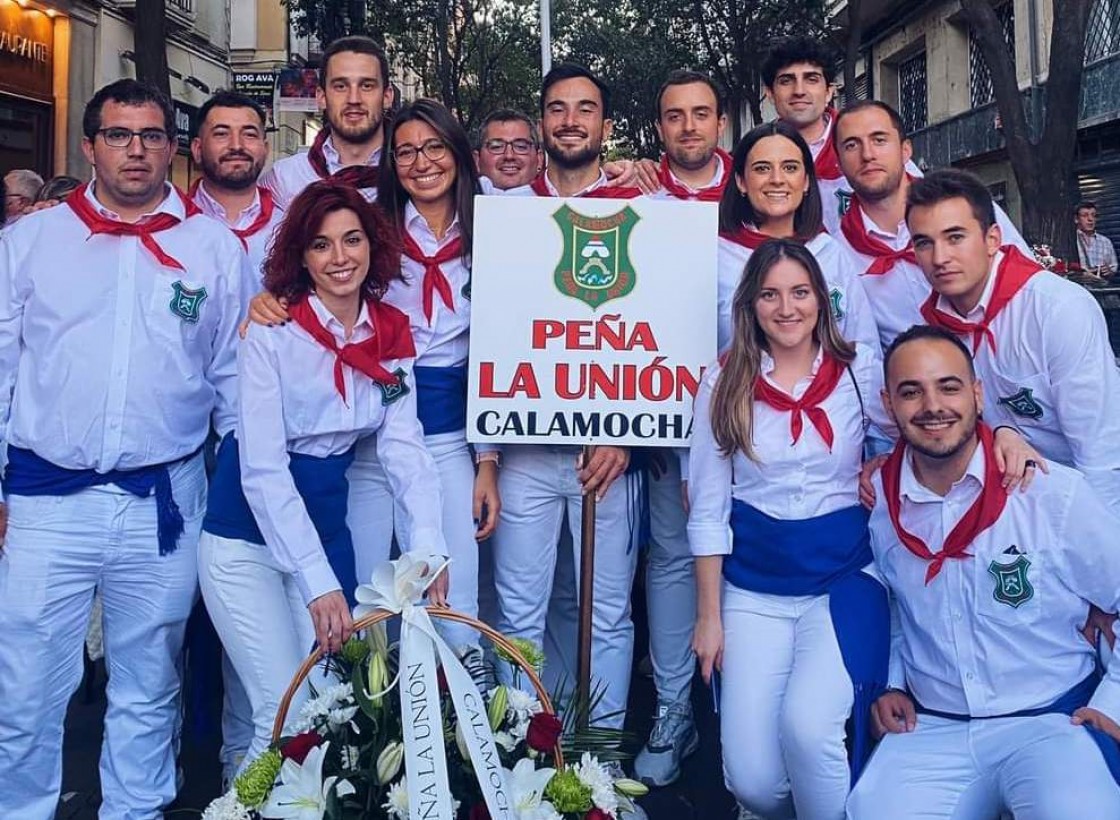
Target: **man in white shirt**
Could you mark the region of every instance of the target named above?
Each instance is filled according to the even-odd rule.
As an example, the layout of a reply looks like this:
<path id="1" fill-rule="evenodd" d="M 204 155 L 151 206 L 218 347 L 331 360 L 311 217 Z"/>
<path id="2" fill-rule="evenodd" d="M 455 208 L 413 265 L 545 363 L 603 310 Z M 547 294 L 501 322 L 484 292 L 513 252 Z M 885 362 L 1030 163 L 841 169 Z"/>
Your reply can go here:
<path id="1" fill-rule="evenodd" d="M 920 308 L 925 322 L 957 334 L 974 353 L 976 370 L 985 388 L 984 418 L 992 425 L 1015 425 L 1044 457 L 1080 470 L 1105 504 L 1120 516 L 1120 419 L 1113 409 L 1120 405 L 1120 380 L 1102 311 L 1089 291 L 1042 268 L 1034 258 L 1005 243 L 988 191 L 979 179 L 965 171 L 938 170 L 908 186 L 907 219 L 917 260 L 934 291 Z"/>
<path id="2" fill-rule="evenodd" d="M 1102 277 L 1110 276 L 1117 271 L 1117 257 L 1112 241 L 1096 231 L 1098 212 L 1096 204 L 1090 201 L 1083 201 L 1077 204 L 1075 211 L 1076 237 L 1080 265 L 1085 272 Z"/>
<path id="3" fill-rule="evenodd" d="M 261 184 L 272 191 L 282 210 L 310 183 L 319 179 L 336 178 L 360 188 L 369 201 L 376 199 L 379 166 L 384 140 L 384 118 L 394 103 L 394 91 L 389 82 L 389 66 L 384 50 L 370 38 L 354 35 L 333 41 L 324 52 L 316 96 L 325 124 L 308 152 L 278 160 L 261 179 Z"/>
<path id="4" fill-rule="evenodd" d="M 852 257 L 851 262 L 859 271 L 876 320 L 884 350 L 902 330 L 924 322 L 919 309 L 930 293 L 930 287 L 918 265 L 905 221 L 906 195 L 914 178 L 908 170 L 912 149 L 900 117 L 890 105 L 877 101 L 863 101 L 837 112 L 833 124 L 835 140 L 842 169 L 853 190 L 851 204 L 840 221 L 840 228 L 833 236 L 847 247 Z M 1030 249 L 1002 210 L 996 207 L 996 215 L 1005 243 L 1015 245 L 1028 254 Z"/>
<path id="5" fill-rule="evenodd" d="M 0 237 L 0 409 L 9 459 L 4 481 L 8 519 L 0 582 L 0 817 L 45 820 L 54 816 L 60 791 L 63 724 L 67 702 L 82 677 L 81 648 L 95 588 L 102 594 L 106 657 L 110 678 L 100 771 L 103 818 L 158 818 L 176 796 L 175 743 L 180 685 L 177 662 L 197 586 L 197 541 L 205 505 L 206 483 L 200 450 L 212 422 L 220 434 L 231 430 L 236 412 L 236 328 L 244 298 L 246 264 L 238 240 L 165 182 L 175 148 L 175 117 L 170 101 L 157 90 L 133 80 L 120 80 L 95 93 L 83 116 L 83 150 L 96 172 L 96 182 L 77 189 L 64 204 L 29 215 Z"/>
<path id="6" fill-rule="evenodd" d="M 1055 464 L 1048 475 L 1038 475 L 1028 491 L 1008 493 L 1001 487 L 991 448 L 991 430 L 978 419 L 984 398 L 967 349 L 956 337 L 936 328 L 916 327 L 899 336 L 886 356 L 884 402 L 903 436 L 876 480 L 879 500 L 869 521 L 876 563 L 897 607 L 888 689 L 873 706 L 872 719 L 883 740 L 849 798 L 847 812 L 852 820 L 923 818 L 996 818 L 1002 812 L 1042 820 L 1120 817 L 1120 791 L 1105 761 L 1120 752 L 1120 666 L 1100 678 L 1093 649 L 1077 631 L 1089 602 L 1112 611 L 1120 604 L 1120 522 L 1078 472 Z"/>
<path id="7" fill-rule="evenodd" d="M 257 184 L 268 157 L 269 147 L 265 137 L 266 114 L 258 104 L 244 95 L 229 91 L 219 91 L 200 107 L 198 135 L 191 142 L 192 155 L 203 176 L 192 188 L 192 199 L 204 213 L 225 223 L 239 238 L 249 257 L 251 269 L 263 273 L 262 264 L 272 238 L 285 213 L 277 206 L 271 191 Z"/>
<path id="8" fill-rule="evenodd" d="M 489 179 L 497 190 L 506 190 L 528 185 L 540 172 L 543 166 L 543 158 L 537 134 L 537 130 L 529 116 L 522 112 L 507 107 L 492 111 L 484 118 L 479 130 L 478 141 L 474 154 L 480 175 Z"/>

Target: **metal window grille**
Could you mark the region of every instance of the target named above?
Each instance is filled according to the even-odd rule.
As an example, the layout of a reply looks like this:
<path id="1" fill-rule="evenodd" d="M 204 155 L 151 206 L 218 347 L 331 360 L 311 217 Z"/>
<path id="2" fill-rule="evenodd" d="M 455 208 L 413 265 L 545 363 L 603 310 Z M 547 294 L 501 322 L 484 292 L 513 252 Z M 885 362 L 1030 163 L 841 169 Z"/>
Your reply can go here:
<path id="1" fill-rule="evenodd" d="M 1092 7 L 1087 26 L 1084 55 L 1084 63 L 1088 64 L 1116 53 L 1120 52 L 1120 0 L 1098 0 Z"/>
<path id="2" fill-rule="evenodd" d="M 970 95 L 971 107 L 976 108 L 994 101 L 994 88 L 990 69 L 984 57 L 976 34 L 970 30 L 969 37 L 969 61 Z M 1015 31 L 1013 2 L 1007 2 L 995 10 L 1002 27 L 1004 41 L 1010 53 L 1013 65 L 1015 61 Z M 1105 2 L 1114 2 L 1114 0 L 1105 0 Z"/>
<path id="3" fill-rule="evenodd" d="M 186 14 L 191 14 L 194 9 L 194 0 L 167 0 L 168 5 Z"/>
<path id="4" fill-rule="evenodd" d="M 926 54 L 924 50 L 916 55 L 898 64 L 899 104 L 899 112 L 907 131 L 912 132 L 925 127 L 927 123 L 928 110 L 927 101 L 927 67 Z"/>

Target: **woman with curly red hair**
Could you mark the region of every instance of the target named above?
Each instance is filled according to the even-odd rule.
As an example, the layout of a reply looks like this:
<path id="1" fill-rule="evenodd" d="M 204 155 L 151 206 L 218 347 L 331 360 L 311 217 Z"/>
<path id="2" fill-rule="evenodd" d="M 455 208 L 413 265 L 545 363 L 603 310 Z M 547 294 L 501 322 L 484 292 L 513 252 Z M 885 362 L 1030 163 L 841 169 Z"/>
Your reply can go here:
<path id="1" fill-rule="evenodd" d="M 427 554 L 446 555 L 441 522 L 441 487 L 435 464 L 424 443 L 410 374 L 416 353 L 407 315 L 381 300 L 391 282 L 400 277 L 398 236 L 383 214 L 352 188 L 327 181 L 312 184 L 294 200 L 265 260 L 265 288 L 288 302 L 292 322 L 273 327 L 251 325 L 239 351 L 239 418 L 236 430 L 221 442 L 199 549 L 201 587 L 210 615 L 250 700 L 256 734 L 245 759 L 252 760 L 266 748 L 280 697 L 314 639 L 328 652 L 337 652 L 352 632 L 351 610 L 356 582 L 354 548 L 347 524 L 348 471 L 358 439 L 374 440 L 379 459 L 410 524 L 407 544 Z M 443 576 L 430 591 L 434 603 L 445 603 L 448 583 Z"/>

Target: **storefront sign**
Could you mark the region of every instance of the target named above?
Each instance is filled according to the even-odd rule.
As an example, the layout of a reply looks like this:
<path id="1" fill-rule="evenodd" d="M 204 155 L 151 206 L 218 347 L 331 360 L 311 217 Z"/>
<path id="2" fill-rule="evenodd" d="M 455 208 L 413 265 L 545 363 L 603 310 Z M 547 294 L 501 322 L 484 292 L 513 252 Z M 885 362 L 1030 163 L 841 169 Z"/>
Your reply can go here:
<path id="1" fill-rule="evenodd" d="M 178 141 L 178 150 L 182 153 L 189 153 L 189 146 L 191 139 L 197 134 L 198 124 L 198 108 L 177 100 L 173 100 L 176 125 L 176 133 Z"/>
<path id="2" fill-rule="evenodd" d="M 53 92 L 53 20 L 45 12 L 35 9 L 25 9 L 10 0 L 0 0 L 0 89 L 43 99 L 50 100 Z"/>
<path id="3" fill-rule="evenodd" d="M 278 81 L 279 89 L 277 104 L 277 111 L 291 111 L 314 112 L 318 111 L 315 92 L 318 86 L 318 71 L 314 69 L 307 69 L 287 68 L 280 72 Z"/>
<path id="4" fill-rule="evenodd" d="M 248 97 L 265 109 L 268 115 L 268 121 L 273 122 L 272 112 L 274 105 L 274 98 L 278 76 L 276 72 L 233 72 L 233 86 L 234 90 Z"/>

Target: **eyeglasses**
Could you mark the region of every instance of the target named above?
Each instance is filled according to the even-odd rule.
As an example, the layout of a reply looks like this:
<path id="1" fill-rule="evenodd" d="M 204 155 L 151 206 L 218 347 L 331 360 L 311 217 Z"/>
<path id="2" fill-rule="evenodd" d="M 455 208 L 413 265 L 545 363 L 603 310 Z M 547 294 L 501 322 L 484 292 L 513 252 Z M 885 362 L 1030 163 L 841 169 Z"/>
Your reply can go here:
<path id="1" fill-rule="evenodd" d="M 117 148 L 126 148 L 130 146 L 134 137 L 139 136 L 143 147 L 148 150 L 161 150 L 167 147 L 170 141 L 169 135 L 163 129 L 150 128 L 137 131 L 118 127 L 102 128 L 96 132 L 102 136 L 104 142 L 108 147 Z"/>
<path id="2" fill-rule="evenodd" d="M 536 148 L 536 144 L 531 139 L 520 138 L 511 140 L 507 140 L 499 138 L 493 138 L 485 141 L 483 145 L 488 152 L 497 155 L 505 153 L 507 147 L 512 147 L 515 154 L 526 155 Z"/>
<path id="3" fill-rule="evenodd" d="M 418 147 L 407 144 L 395 149 L 392 154 L 397 164 L 402 167 L 407 167 L 414 164 L 419 154 L 423 153 L 428 160 L 436 162 L 442 159 L 447 155 L 448 147 L 446 143 L 441 140 L 433 138 L 426 141 Z"/>

